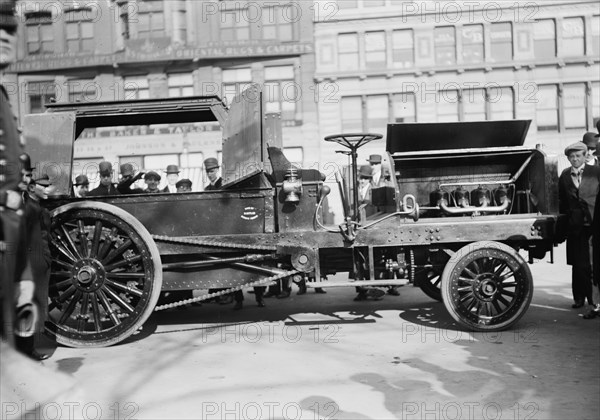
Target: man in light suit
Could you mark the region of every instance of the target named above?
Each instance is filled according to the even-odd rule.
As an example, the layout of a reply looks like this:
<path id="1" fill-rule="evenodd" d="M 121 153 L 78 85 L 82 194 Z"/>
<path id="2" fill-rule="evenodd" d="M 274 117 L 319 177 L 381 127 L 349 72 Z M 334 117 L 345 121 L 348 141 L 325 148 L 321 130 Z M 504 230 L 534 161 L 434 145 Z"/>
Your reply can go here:
<path id="1" fill-rule="evenodd" d="M 587 147 L 583 142 L 577 142 L 567 147 L 564 152 L 572 166 L 565 169 L 561 174 L 559 180 L 559 213 L 566 216 L 566 220 L 567 258 L 567 264 L 572 265 L 572 289 L 574 301 L 573 308 L 581 308 L 585 303 L 586 298 L 590 305 L 594 305 L 592 295 L 592 268 L 590 252 L 593 218 L 595 210 L 595 204 L 600 186 L 600 167 L 596 166 L 586 165 Z"/>

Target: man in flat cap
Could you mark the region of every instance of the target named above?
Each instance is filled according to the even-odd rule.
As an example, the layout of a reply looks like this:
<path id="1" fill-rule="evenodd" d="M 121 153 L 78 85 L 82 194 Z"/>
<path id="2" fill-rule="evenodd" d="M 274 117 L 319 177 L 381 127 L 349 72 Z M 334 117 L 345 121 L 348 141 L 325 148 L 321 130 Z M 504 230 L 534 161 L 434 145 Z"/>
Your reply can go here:
<path id="1" fill-rule="evenodd" d="M 99 165 L 100 185 L 96 188 L 92 190 L 88 193 L 88 196 L 100 196 L 119 195 L 120 193 L 117 188 L 112 181 L 113 173 L 112 164 L 106 161 L 102 161 Z"/>
<path id="2" fill-rule="evenodd" d="M 143 191 L 146 193 L 154 194 L 155 193 L 160 193 L 161 191 L 158 187 L 161 177 L 157 172 L 153 171 L 150 171 L 145 174 L 144 179 L 145 183 L 147 184 L 147 188 Z"/>
<path id="3" fill-rule="evenodd" d="M 582 141 L 587 147 L 588 149 L 586 157 L 586 164 L 593 166 L 600 166 L 598 158 L 596 154 L 598 142 L 598 136 L 592 132 L 588 132 L 584 134 Z"/>
<path id="4" fill-rule="evenodd" d="M 222 179 L 219 175 L 219 166 L 218 162 L 216 158 L 207 158 L 204 162 L 204 168 L 207 174 L 210 184 L 205 187 L 205 191 L 218 190 L 222 188 Z"/>
<path id="5" fill-rule="evenodd" d="M 572 308 L 583 308 L 586 299 L 593 306 L 592 285 L 591 245 L 592 228 L 596 199 L 600 185 L 600 167 L 596 166 L 586 165 L 587 147 L 583 142 L 578 142 L 568 146 L 565 151 L 571 166 L 562 172 L 559 179 L 559 210 L 563 227 L 562 231 L 566 232 L 567 250 L 567 264 L 572 265 L 572 290 L 574 302 Z"/>
<path id="6" fill-rule="evenodd" d="M 76 177 L 73 185 L 74 187 L 74 193 L 75 197 L 80 198 L 85 198 L 89 191 L 89 180 L 87 176 L 82 174 Z"/>
<path id="7" fill-rule="evenodd" d="M 172 164 L 167 166 L 166 172 L 167 184 L 162 190 L 162 192 L 176 193 L 177 189 L 176 184 L 178 180 L 180 171 L 177 165 Z"/>
<path id="8" fill-rule="evenodd" d="M 178 193 L 187 192 L 191 192 L 192 190 L 192 181 L 186 178 L 181 180 L 177 181 L 176 185 L 177 191 Z"/>
<path id="9" fill-rule="evenodd" d="M 15 304 L 14 299 L 16 284 L 21 278 L 23 264 L 19 264 L 20 260 L 26 258 L 24 235 L 21 234 L 24 226 L 23 216 L 23 203 L 22 196 L 19 186 L 22 180 L 20 155 L 24 153 L 24 145 L 18 129 L 17 119 L 12 110 L 11 104 L 4 86 L 0 85 L 0 302 L 1 306 L 0 315 L 0 332 L 9 344 L 14 344 L 13 325 L 15 313 Z M 4 71 L 9 65 L 16 61 L 17 28 L 18 21 L 15 15 L 15 1 L 0 0 L 0 72 Z"/>
<path id="10" fill-rule="evenodd" d="M 131 188 L 133 184 L 144 176 L 144 172 L 138 172 L 136 175 L 133 165 L 130 163 L 125 163 L 120 165 L 120 172 L 121 178 L 117 186 L 117 190 L 122 194 L 137 194 L 142 193 L 145 191 L 140 188 Z"/>

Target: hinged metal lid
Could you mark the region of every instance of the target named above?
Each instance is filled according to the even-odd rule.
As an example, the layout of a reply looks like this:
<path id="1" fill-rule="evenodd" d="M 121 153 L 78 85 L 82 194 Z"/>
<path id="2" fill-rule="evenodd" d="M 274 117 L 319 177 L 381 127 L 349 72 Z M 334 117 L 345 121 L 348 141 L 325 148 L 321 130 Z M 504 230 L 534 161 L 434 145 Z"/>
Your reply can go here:
<path id="1" fill-rule="evenodd" d="M 388 124 L 386 149 L 391 154 L 396 153 L 422 151 L 432 151 L 458 149 L 497 147 L 511 147 L 523 145 L 532 120 L 506 120 L 501 121 L 454 122 L 434 123 L 410 123 Z"/>

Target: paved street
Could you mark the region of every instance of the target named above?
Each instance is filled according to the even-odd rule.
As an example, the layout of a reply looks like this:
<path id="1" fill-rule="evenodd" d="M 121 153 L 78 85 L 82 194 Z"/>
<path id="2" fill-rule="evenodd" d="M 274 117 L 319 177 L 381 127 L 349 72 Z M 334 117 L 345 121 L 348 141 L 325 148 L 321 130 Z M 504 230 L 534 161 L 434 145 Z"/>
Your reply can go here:
<path id="1" fill-rule="evenodd" d="M 135 338 L 111 348 L 87 349 L 58 348 L 43 365 L 49 370 L 69 374 L 61 394 L 35 406 L 35 400 L 3 405 L 1 418 L 23 418 L 25 411 L 35 410 L 49 418 L 69 418 L 75 412 L 86 418 L 127 419 L 264 419 L 268 418 L 299 419 L 600 419 L 599 320 L 584 320 L 570 306 L 570 270 L 564 263 L 564 249 L 558 248 L 554 266 L 543 262 L 532 265 L 536 290 L 531 308 L 514 329 L 495 334 L 471 333 L 459 330 L 441 303 L 433 302 L 417 288 L 403 286 L 400 297 L 387 296 L 381 302 L 353 302 L 353 289 L 330 289 L 326 295 L 309 294 L 284 300 L 269 299 L 265 309 L 255 307 L 252 294 L 247 294 L 243 312 L 214 304 L 156 313 Z M 26 375 L 15 388 L 24 393 L 42 382 L 50 383 L 54 374 L 42 373 L 38 376 Z"/>

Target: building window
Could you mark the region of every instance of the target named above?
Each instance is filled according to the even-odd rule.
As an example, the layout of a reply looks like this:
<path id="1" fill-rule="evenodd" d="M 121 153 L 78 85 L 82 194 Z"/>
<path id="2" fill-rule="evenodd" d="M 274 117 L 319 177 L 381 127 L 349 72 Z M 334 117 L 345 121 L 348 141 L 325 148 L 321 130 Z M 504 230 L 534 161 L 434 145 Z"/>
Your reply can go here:
<path id="1" fill-rule="evenodd" d="M 93 52 L 95 43 L 94 38 L 93 22 L 90 20 L 92 16 L 92 11 L 89 9 L 80 9 L 76 10 L 70 10 L 65 13 L 66 21 L 65 29 L 66 33 L 67 51 L 71 53 Z"/>
<path id="2" fill-rule="evenodd" d="M 69 97 L 69 102 L 89 102 L 94 101 L 98 99 L 96 83 L 92 80 L 88 79 L 72 79 L 67 82 L 68 91 Z"/>
<path id="3" fill-rule="evenodd" d="M 503 62 L 512 60 L 513 56 L 512 26 L 511 22 L 504 22 L 502 23 L 492 23 L 490 32 L 491 50 L 491 59 L 496 62 Z"/>
<path id="4" fill-rule="evenodd" d="M 388 95 L 372 95 L 366 97 L 366 132 L 380 132 L 385 133 L 388 121 L 389 121 L 389 104 Z"/>
<path id="5" fill-rule="evenodd" d="M 393 118 L 392 122 L 398 123 L 411 122 L 416 122 L 416 99 L 414 93 L 399 93 L 392 95 L 392 106 Z"/>
<path id="6" fill-rule="evenodd" d="M 487 94 L 490 108 L 489 117 L 490 120 L 509 120 L 514 119 L 514 93 L 512 87 L 503 87 L 499 88 L 489 88 Z"/>
<path id="7" fill-rule="evenodd" d="M 586 98 L 586 87 L 585 83 L 563 84 L 562 100 L 562 104 L 565 129 L 585 129 L 587 125 Z"/>
<path id="8" fill-rule="evenodd" d="M 163 37 L 166 35 L 165 28 L 163 2 L 162 0 L 146 0 L 137 2 L 138 8 L 138 14 L 137 18 L 138 22 L 137 27 L 137 34 L 139 38 L 152 38 Z"/>
<path id="9" fill-rule="evenodd" d="M 27 82 L 27 93 L 29 100 L 29 113 L 41 113 L 45 111 L 45 104 L 48 103 L 55 98 L 55 83 L 52 81 L 45 81 L 41 82 Z"/>
<path id="10" fill-rule="evenodd" d="M 337 0 L 338 9 L 340 10 L 347 9 L 354 9 L 358 8 L 358 0 Z"/>
<path id="11" fill-rule="evenodd" d="M 445 90 L 439 92 L 439 99 L 437 102 L 437 122 L 459 122 L 459 110 L 460 94 L 458 90 Z"/>
<path id="12" fill-rule="evenodd" d="M 414 45 L 413 30 L 409 29 L 405 30 L 395 30 L 392 34 L 392 59 L 394 67 L 405 68 L 410 68 L 414 67 Z"/>
<path id="13" fill-rule="evenodd" d="M 461 121 L 484 121 L 487 119 L 486 104 L 486 93 L 485 89 L 464 89 L 460 97 L 461 101 L 460 102 L 462 106 L 462 114 Z"/>
<path id="14" fill-rule="evenodd" d="M 484 59 L 484 48 L 483 25 L 477 24 L 473 25 L 466 25 L 461 28 L 462 40 L 462 57 L 464 63 L 481 63 Z"/>
<path id="15" fill-rule="evenodd" d="M 38 12 L 34 13 L 26 14 L 26 31 L 27 53 L 31 55 L 54 53 L 54 37 L 52 25 L 52 16 L 50 12 Z"/>
<path id="16" fill-rule="evenodd" d="M 119 19 L 118 25 L 119 25 L 123 39 L 130 39 L 130 23 L 129 18 L 130 12 L 128 0 L 127 2 L 122 0 L 117 2 L 118 7 Z"/>
<path id="17" fill-rule="evenodd" d="M 251 84 L 252 80 L 251 68 L 241 68 L 239 69 L 227 69 L 222 71 L 222 79 L 223 83 L 222 88 L 222 97 L 226 98 L 227 104 L 231 104 L 235 96 L 239 95 L 245 89 Z"/>
<path id="18" fill-rule="evenodd" d="M 363 0 L 363 7 L 378 7 L 385 6 L 385 0 Z"/>
<path id="19" fill-rule="evenodd" d="M 362 99 L 359 95 L 354 97 L 343 97 L 341 100 L 341 115 L 342 131 L 349 132 L 360 132 L 363 130 L 362 113 Z"/>
<path id="20" fill-rule="evenodd" d="M 558 85 L 539 85 L 538 87 L 536 107 L 536 120 L 538 131 L 558 131 Z"/>
<path id="21" fill-rule="evenodd" d="M 354 70 L 358 69 L 359 63 L 358 41 L 358 37 L 356 33 L 350 33 L 346 34 L 338 34 L 338 60 L 340 69 Z"/>
<path id="22" fill-rule="evenodd" d="M 148 99 L 150 97 L 149 88 L 149 84 L 147 76 L 132 76 L 124 78 L 124 100 Z"/>
<path id="23" fill-rule="evenodd" d="M 262 12 L 262 29 L 263 39 L 276 39 L 282 42 L 293 41 L 293 22 L 297 21 L 296 10 L 290 6 L 286 6 L 284 7 L 265 7 Z"/>
<path id="24" fill-rule="evenodd" d="M 222 40 L 226 41 L 249 40 L 250 38 L 249 20 L 244 15 L 243 10 L 229 10 L 221 12 L 221 19 L 220 23 L 221 25 L 220 32 Z"/>
<path id="25" fill-rule="evenodd" d="M 176 0 L 175 4 L 172 11 L 173 15 L 173 38 L 184 45 L 187 41 L 187 30 L 186 32 L 187 25 L 186 8 L 186 4 L 185 0 Z"/>
<path id="26" fill-rule="evenodd" d="M 592 82 L 591 87 L 591 95 L 592 111 L 593 123 L 592 125 L 594 128 L 598 120 L 600 120 L 600 82 Z"/>
<path id="27" fill-rule="evenodd" d="M 574 18 L 565 18 L 562 22 L 562 33 L 563 45 L 562 43 L 563 53 L 560 55 L 567 56 L 575 56 L 584 55 L 584 23 L 583 18 L 579 17 Z"/>
<path id="28" fill-rule="evenodd" d="M 552 19 L 544 19 L 542 20 L 538 20 L 534 25 L 534 52 L 536 59 L 545 58 L 551 58 L 556 57 L 556 32 L 555 21 Z"/>
<path id="29" fill-rule="evenodd" d="M 386 51 L 385 32 L 381 31 L 376 32 L 367 32 L 365 35 L 365 51 L 366 55 L 365 59 L 367 68 L 381 68 L 386 66 Z"/>
<path id="30" fill-rule="evenodd" d="M 266 100 L 266 112 L 280 112 L 282 120 L 287 121 L 295 120 L 296 114 L 296 103 L 300 96 L 300 87 L 294 81 L 294 67 L 291 65 L 287 66 L 265 67 L 265 87 L 264 92 Z"/>
<path id="31" fill-rule="evenodd" d="M 434 32 L 435 59 L 436 65 L 451 65 L 456 63 L 456 52 L 455 27 L 435 27 Z"/>
<path id="32" fill-rule="evenodd" d="M 193 75 L 190 73 L 178 73 L 174 74 L 168 74 L 168 93 L 169 97 L 179 97 L 194 96 L 194 90 Z"/>
<path id="33" fill-rule="evenodd" d="M 600 16 L 593 16 L 591 19 L 591 40 L 592 42 L 591 47 L 591 51 L 592 55 L 596 56 L 600 56 Z"/>

